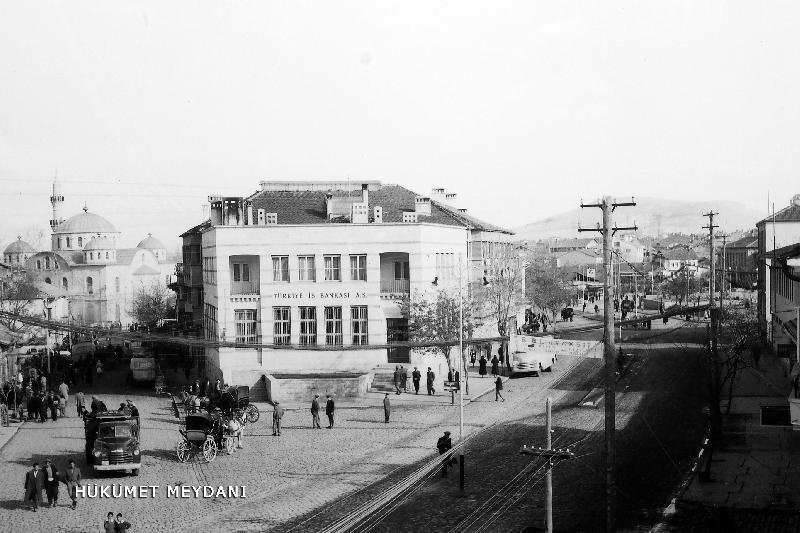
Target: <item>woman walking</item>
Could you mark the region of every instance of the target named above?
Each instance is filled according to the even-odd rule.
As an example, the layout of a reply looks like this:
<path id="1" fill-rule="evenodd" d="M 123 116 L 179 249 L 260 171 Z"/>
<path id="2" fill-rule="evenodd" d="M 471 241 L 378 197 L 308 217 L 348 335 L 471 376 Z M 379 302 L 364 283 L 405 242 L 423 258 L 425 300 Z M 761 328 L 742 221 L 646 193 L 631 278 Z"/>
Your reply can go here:
<path id="1" fill-rule="evenodd" d="M 479 361 L 479 375 L 484 377 L 487 373 L 487 361 L 484 355 L 482 354 Z"/>
<path id="2" fill-rule="evenodd" d="M 496 400 L 494 401 L 498 401 L 498 399 L 504 402 L 505 400 L 500 391 L 503 389 L 503 385 L 502 378 L 498 375 L 495 382 Z"/>

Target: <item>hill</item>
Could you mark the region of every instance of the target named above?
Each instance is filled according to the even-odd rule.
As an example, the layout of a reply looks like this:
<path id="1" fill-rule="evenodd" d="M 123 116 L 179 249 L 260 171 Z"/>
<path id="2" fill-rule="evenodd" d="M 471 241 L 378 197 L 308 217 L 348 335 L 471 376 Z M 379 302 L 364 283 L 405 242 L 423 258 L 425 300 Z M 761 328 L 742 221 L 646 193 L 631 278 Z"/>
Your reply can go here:
<path id="1" fill-rule="evenodd" d="M 637 206 L 619 209 L 615 213 L 615 221 L 618 226 L 638 225 L 638 234 L 650 236 L 672 233 L 699 233 L 706 232 L 701 228 L 709 221 L 701 215 L 711 210 L 720 214 L 714 220 L 720 227 L 718 231 L 729 232 L 739 229 L 753 229 L 756 222 L 766 216 L 738 202 L 724 201 L 685 201 L 643 197 L 636 197 Z M 552 237 L 565 238 L 578 236 L 577 227 L 594 227 L 602 219 L 600 209 L 583 209 L 577 208 L 518 227 L 513 229 L 518 239 L 532 241 Z M 620 197 L 620 202 L 627 199 Z"/>

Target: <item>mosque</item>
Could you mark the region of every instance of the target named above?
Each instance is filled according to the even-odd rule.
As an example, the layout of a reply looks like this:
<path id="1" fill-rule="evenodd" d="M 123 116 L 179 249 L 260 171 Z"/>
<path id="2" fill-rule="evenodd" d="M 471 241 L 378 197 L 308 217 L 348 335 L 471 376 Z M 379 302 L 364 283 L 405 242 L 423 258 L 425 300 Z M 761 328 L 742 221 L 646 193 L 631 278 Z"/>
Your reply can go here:
<path id="1" fill-rule="evenodd" d="M 38 251 L 20 237 L 3 249 L 2 260 L 5 268 L 11 270 L 23 270 L 31 275 L 50 303 L 47 307 L 51 319 L 69 319 L 78 324 L 119 324 L 125 327 L 135 321 L 129 314 L 130 303 L 137 289 L 157 284 L 166 288 L 175 275 L 175 259 L 162 242 L 149 234 L 134 248 L 120 248 L 116 245 L 121 234 L 110 221 L 84 207 L 83 211 L 66 219 L 62 217 L 64 198 L 58 178 L 53 181 L 51 200 L 52 209 L 50 250 Z"/>

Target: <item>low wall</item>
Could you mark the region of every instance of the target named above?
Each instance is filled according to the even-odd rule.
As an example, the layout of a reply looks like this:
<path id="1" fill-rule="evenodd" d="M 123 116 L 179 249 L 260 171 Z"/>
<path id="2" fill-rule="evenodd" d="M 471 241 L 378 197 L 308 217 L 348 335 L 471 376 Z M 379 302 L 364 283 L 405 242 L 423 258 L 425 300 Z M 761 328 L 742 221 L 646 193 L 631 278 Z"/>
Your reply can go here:
<path id="1" fill-rule="evenodd" d="M 372 378 L 372 374 L 354 374 L 342 373 L 339 377 L 335 374 L 320 375 L 310 374 L 306 377 L 301 375 L 285 374 L 264 374 L 266 390 L 270 401 L 292 402 L 301 401 L 306 401 L 310 402 L 315 394 L 319 394 L 322 399 L 329 393 L 336 398 L 353 397 L 361 397 L 365 396 L 369 388 Z"/>

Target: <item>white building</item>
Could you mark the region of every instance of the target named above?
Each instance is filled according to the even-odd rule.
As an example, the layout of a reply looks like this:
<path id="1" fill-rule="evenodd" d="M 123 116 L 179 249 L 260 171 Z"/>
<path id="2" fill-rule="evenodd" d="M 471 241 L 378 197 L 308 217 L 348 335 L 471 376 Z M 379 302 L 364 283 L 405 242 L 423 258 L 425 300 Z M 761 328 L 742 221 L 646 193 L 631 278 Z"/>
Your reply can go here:
<path id="1" fill-rule="evenodd" d="M 444 359 L 400 349 L 347 349 L 354 345 L 378 345 L 408 338 L 408 323 L 399 310 L 401 300 L 417 293 L 457 285 L 460 262 L 467 282 L 483 279 L 483 256 L 498 243 L 510 243 L 511 232 L 481 221 L 451 206 L 456 197 L 436 188 L 430 198 L 398 186 L 371 181 L 350 194 L 348 182 L 262 182 L 259 191 L 248 197 L 211 197 L 211 225 L 202 229 L 204 333 L 208 339 L 274 345 L 277 349 L 218 348 L 206 349 L 206 372 L 219 375 L 227 382 L 254 385 L 264 373 L 298 373 L 342 371 L 365 372 L 382 363 L 412 363 L 424 370 L 433 361 L 439 371 Z M 330 350 L 303 350 L 305 345 L 326 346 Z"/>

